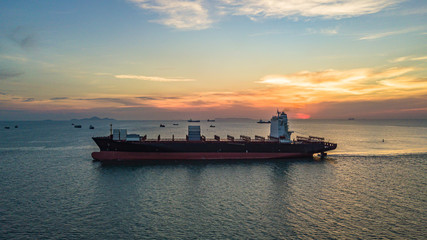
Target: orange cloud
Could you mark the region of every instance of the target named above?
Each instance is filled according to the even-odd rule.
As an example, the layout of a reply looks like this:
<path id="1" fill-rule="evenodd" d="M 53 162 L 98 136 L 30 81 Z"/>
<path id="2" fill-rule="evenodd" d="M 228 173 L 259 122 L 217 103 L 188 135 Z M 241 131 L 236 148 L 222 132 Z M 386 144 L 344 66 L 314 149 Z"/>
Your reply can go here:
<path id="1" fill-rule="evenodd" d="M 195 81 L 194 79 L 182 78 L 168 78 L 153 76 L 134 75 L 115 75 L 115 78 L 122 79 L 133 79 L 149 81 L 162 82 L 186 82 Z"/>
<path id="2" fill-rule="evenodd" d="M 217 92 L 204 91 L 189 93 L 184 92 L 180 95 L 161 96 L 161 94 L 144 96 L 128 94 L 94 94 L 89 97 L 72 98 L 58 97 L 47 99 L 32 99 L 32 101 L 23 101 L 33 96 L 22 96 L 0 95 L 0 109 L 22 109 L 32 110 L 36 109 L 57 110 L 79 109 L 84 110 L 107 108 L 112 109 L 151 108 L 173 111 L 207 111 L 211 109 L 225 112 L 238 106 L 250 106 L 254 109 L 277 109 L 288 108 L 295 118 L 309 118 L 313 116 L 313 112 L 305 111 L 308 107 L 318 103 L 332 102 L 339 103 L 367 101 L 385 101 L 395 99 L 402 99 L 419 96 L 427 96 L 427 83 L 426 78 L 416 77 L 422 69 L 418 69 L 407 67 L 392 67 L 394 68 L 376 69 L 365 68 L 361 69 L 337 70 L 330 69 L 317 72 L 304 71 L 285 75 L 267 75 L 256 82 L 260 84 L 257 88 L 231 91 Z"/>
<path id="3" fill-rule="evenodd" d="M 302 72 L 286 75 L 268 75 L 256 82 L 274 87 L 274 92 L 286 92 L 288 97 L 292 99 L 296 95 L 306 97 L 305 101 L 316 102 L 334 100 L 338 101 L 352 99 L 380 99 L 392 97 L 397 93 L 404 94 L 410 97 L 413 92 L 422 92 L 427 93 L 427 83 L 424 81 L 420 81 L 418 77 L 407 75 L 416 71 L 414 68 L 399 68 L 395 67 L 381 70 L 373 69 L 355 69 L 339 71 L 340 70 L 328 70 L 316 72 Z"/>

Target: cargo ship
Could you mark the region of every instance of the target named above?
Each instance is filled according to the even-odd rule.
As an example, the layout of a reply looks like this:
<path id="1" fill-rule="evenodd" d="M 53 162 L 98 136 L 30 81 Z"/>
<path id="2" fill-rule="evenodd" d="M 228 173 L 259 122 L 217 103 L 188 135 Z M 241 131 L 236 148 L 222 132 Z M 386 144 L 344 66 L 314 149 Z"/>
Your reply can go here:
<path id="1" fill-rule="evenodd" d="M 206 136 L 201 135 L 200 126 L 188 126 L 188 134 L 185 139 L 175 139 L 173 135 L 171 139 L 161 139 L 159 135 L 157 139 L 147 139 L 147 136 L 141 136 L 137 134 L 127 134 L 127 129 L 112 129 L 110 124 L 110 135 L 103 137 L 93 137 L 93 139 L 101 151 L 92 153 L 92 158 L 96 161 L 115 163 L 125 162 L 142 163 L 147 162 L 154 163 L 192 161 L 221 160 L 229 161 L 240 160 L 279 159 L 305 157 L 311 157 L 317 153 L 322 157 L 326 156 L 326 152 L 337 148 L 337 143 L 327 142 L 324 138 L 311 136 L 307 137 L 302 137 L 298 136 L 292 140 L 291 136 L 294 131 L 289 131 L 287 114 L 283 112 L 278 112 L 277 116 L 273 116 L 270 122 L 270 134 L 267 138 L 255 135 L 254 140 L 250 137 L 242 135 L 237 140 L 233 136 L 227 135 L 227 139 L 223 139 L 215 135 L 213 139 L 206 139 Z"/>

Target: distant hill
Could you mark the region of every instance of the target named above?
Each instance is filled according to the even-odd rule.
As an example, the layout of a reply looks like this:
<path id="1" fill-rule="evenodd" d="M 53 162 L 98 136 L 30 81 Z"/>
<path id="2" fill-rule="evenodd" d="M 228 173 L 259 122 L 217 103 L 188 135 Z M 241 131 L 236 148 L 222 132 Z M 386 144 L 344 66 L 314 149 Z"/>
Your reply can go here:
<path id="1" fill-rule="evenodd" d="M 116 119 L 106 118 L 100 118 L 96 116 L 90 118 L 76 119 L 71 119 L 71 121 L 86 121 L 88 120 L 93 121 L 104 120 L 108 120 L 112 121 Z"/>

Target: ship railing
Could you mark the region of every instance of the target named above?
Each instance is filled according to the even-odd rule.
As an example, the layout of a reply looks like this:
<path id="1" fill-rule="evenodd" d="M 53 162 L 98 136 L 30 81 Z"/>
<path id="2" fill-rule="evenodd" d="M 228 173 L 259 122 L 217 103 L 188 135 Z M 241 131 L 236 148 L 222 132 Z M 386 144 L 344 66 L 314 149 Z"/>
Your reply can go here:
<path id="1" fill-rule="evenodd" d="M 318 143 L 322 143 L 324 146 L 333 147 L 337 145 L 336 143 L 328 142 L 330 141 L 325 141 L 325 138 L 321 137 L 317 137 L 311 136 L 307 137 L 297 136 L 295 142 L 300 142 Z"/>
<path id="2" fill-rule="evenodd" d="M 255 140 L 260 141 L 265 141 L 265 137 L 260 136 L 256 135 L 255 136 Z"/>
<path id="3" fill-rule="evenodd" d="M 296 139 L 297 137 L 297 141 L 312 142 L 324 142 L 324 138 L 310 136 L 307 138 L 308 137 L 297 136 Z"/>
<path id="4" fill-rule="evenodd" d="M 179 138 L 173 137 L 175 138 L 162 138 L 158 139 L 157 137 L 157 139 L 151 138 L 142 139 L 139 141 L 143 142 L 147 142 L 160 141 L 188 141 L 187 139 L 183 138 Z"/>
<path id="5" fill-rule="evenodd" d="M 227 139 L 221 139 L 219 136 L 215 135 L 214 138 L 207 138 L 202 135 L 199 141 L 204 142 L 208 142 L 212 141 L 219 142 L 277 142 L 279 139 L 271 138 L 267 139 L 261 136 L 255 135 L 255 139 L 251 139 L 250 137 L 243 135 L 240 136 L 240 139 L 235 139 L 233 136 L 227 135 Z M 309 136 L 311 137 L 296 136 L 296 140 L 291 143 L 297 144 L 304 143 L 319 143 L 323 144 L 325 148 L 336 148 L 337 144 L 332 142 L 326 141 L 323 139 L 325 138 Z M 157 139 L 148 139 L 146 135 L 139 138 L 141 142 L 149 142 L 153 142 L 158 141 L 162 142 L 173 141 L 177 141 L 181 142 L 188 141 L 188 138 L 176 138 L 173 134 L 172 138 L 161 138 L 159 135 Z M 103 138 L 111 138 L 109 136 Z M 121 141 L 127 141 L 125 140 L 118 140 Z"/>
<path id="6" fill-rule="evenodd" d="M 327 149 L 332 148 L 336 148 L 337 146 L 337 144 L 336 143 L 328 142 L 323 142 L 324 148 Z"/>
<path id="7" fill-rule="evenodd" d="M 309 136 L 309 139 L 317 141 L 323 141 L 326 140 L 322 137 Z"/>
<path id="8" fill-rule="evenodd" d="M 279 140 L 275 139 L 265 139 L 264 137 L 256 136 L 255 139 L 251 139 L 250 137 L 241 135 L 243 137 L 239 139 L 222 139 L 218 137 L 220 136 L 214 136 L 214 138 L 207 138 L 203 136 L 197 141 L 204 142 L 276 142 Z M 173 137 L 171 138 L 140 138 L 140 142 L 165 142 L 172 141 L 181 142 L 190 141 L 186 138 L 179 138 Z M 123 140 L 121 141 L 125 141 L 127 140 Z"/>
<path id="9" fill-rule="evenodd" d="M 296 136 L 296 140 L 299 141 L 309 141 L 309 138 L 300 136 Z"/>
<path id="10" fill-rule="evenodd" d="M 252 139 L 248 136 L 242 135 L 240 135 L 240 139 L 245 141 L 250 142 L 251 140 Z"/>

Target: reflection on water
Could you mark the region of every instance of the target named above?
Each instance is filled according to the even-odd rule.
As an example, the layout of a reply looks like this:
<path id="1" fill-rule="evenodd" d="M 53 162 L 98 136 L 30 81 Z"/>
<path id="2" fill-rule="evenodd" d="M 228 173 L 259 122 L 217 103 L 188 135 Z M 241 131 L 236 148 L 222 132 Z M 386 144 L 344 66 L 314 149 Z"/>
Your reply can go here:
<path id="1" fill-rule="evenodd" d="M 100 179 L 115 179 L 109 187 L 103 182 L 100 186 L 120 190 L 112 196 L 127 196 L 127 208 L 132 203 L 139 213 L 126 212 L 126 209 L 114 210 L 114 215 L 119 214 L 124 218 L 131 214 L 131 219 L 147 226 L 147 233 L 153 236 L 166 232 L 175 233 L 182 237 L 197 238 L 203 237 L 226 238 L 238 237 L 243 238 L 286 238 L 291 236 L 299 238 L 351 238 L 375 236 L 416 236 L 422 232 L 421 224 L 412 216 L 422 217 L 425 206 L 421 205 L 425 197 L 417 203 L 408 201 L 417 193 L 396 183 L 409 180 L 403 172 L 394 170 L 397 163 L 402 170 L 406 167 L 397 157 L 390 159 L 374 158 L 348 158 L 332 161 L 292 160 L 284 162 L 278 161 L 227 164 L 227 163 L 153 166 L 99 167 Z M 398 212 L 400 217 L 414 220 L 400 222 L 399 232 L 395 232 L 389 224 L 397 224 L 395 219 Z M 411 190 L 422 187 L 425 191 L 425 185 L 418 183 Z M 418 170 L 419 176 L 422 176 L 422 170 Z M 415 158 L 426 158 L 422 155 Z M 106 212 L 112 211 L 107 207 Z M 406 166 L 414 171 L 411 166 Z"/>

